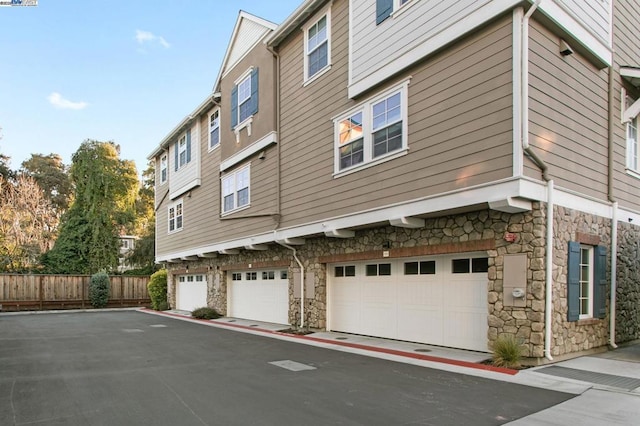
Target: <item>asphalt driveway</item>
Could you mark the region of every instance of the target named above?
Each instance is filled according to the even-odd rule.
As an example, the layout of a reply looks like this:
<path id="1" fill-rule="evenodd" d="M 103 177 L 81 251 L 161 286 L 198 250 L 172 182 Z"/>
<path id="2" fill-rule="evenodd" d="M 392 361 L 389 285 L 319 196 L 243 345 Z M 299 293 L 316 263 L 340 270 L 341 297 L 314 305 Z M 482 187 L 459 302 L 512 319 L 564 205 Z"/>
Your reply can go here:
<path id="1" fill-rule="evenodd" d="M 0 316 L 0 425 L 354 425 L 498 425 L 517 419 L 570 399 L 573 395 L 351 354 L 130 311 Z"/>

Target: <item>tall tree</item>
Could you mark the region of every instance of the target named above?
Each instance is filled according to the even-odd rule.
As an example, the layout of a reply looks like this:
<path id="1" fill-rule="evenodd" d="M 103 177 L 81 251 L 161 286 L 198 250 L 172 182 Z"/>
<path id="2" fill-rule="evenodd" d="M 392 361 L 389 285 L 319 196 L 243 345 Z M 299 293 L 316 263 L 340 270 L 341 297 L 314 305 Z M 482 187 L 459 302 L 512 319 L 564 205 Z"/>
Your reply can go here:
<path id="1" fill-rule="evenodd" d="M 53 249 L 42 258 L 47 271 L 53 273 L 76 273 L 89 274 L 104 270 L 108 272 L 116 269 L 118 264 L 119 244 L 118 234 L 135 218 L 134 205 L 138 187 L 137 173 L 133 162 L 119 159 L 119 147 L 112 142 L 101 142 L 87 139 L 73 155 L 70 176 L 75 189 L 72 204 L 63 217 L 59 236 Z"/>
<path id="2" fill-rule="evenodd" d="M 149 274 L 153 273 L 156 268 L 155 261 L 155 208 L 154 204 L 155 200 L 154 196 L 155 174 L 155 161 L 150 161 L 142 174 L 142 183 L 139 190 L 136 202 L 136 217 L 135 228 L 131 233 L 140 237 L 136 242 L 134 249 L 127 257 L 126 262 L 128 265 L 143 270 L 138 272 Z"/>
<path id="3" fill-rule="evenodd" d="M 69 175 L 60 155 L 52 153 L 48 155 L 38 154 L 32 154 L 30 158 L 22 163 L 20 172 L 34 178 L 56 209 L 61 215 L 68 207 L 72 192 L 72 185 Z"/>
<path id="4" fill-rule="evenodd" d="M 43 191 L 34 179 L 20 174 L 13 182 L 9 182 L 0 177 L 0 188 L 2 192 L 0 199 L 0 271 L 7 272 L 23 272 L 35 269 L 40 255 L 50 249 L 53 244 L 58 223 L 58 216 L 50 202 L 45 196 Z"/>

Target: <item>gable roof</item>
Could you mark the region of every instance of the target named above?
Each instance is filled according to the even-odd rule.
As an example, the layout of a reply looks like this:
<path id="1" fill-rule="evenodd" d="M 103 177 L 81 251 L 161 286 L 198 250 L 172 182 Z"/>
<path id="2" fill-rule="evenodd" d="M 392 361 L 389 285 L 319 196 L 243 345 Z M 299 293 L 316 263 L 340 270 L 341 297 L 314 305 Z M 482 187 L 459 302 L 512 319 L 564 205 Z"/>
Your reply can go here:
<path id="1" fill-rule="evenodd" d="M 259 43 L 269 34 L 277 28 L 276 24 L 241 10 L 238 15 L 235 26 L 224 56 L 218 76 L 213 87 L 213 91 L 217 91 L 221 78 L 225 75 Z"/>

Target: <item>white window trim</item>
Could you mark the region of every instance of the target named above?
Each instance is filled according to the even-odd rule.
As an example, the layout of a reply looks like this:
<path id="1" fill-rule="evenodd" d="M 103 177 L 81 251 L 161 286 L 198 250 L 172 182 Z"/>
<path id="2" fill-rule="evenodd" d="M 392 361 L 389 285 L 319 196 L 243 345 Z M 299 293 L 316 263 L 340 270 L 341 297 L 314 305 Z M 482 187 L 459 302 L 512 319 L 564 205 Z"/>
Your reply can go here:
<path id="1" fill-rule="evenodd" d="M 589 263 L 588 267 L 589 271 L 589 294 L 587 298 L 588 302 L 588 312 L 583 314 L 579 314 L 579 319 L 586 319 L 593 318 L 594 314 L 594 270 L 595 256 L 594 258 L 595 251 L 593 246 L 586 245 L 580 244 L 580 271 L 582 270 L 582 250 L 588 250 L 589 254 Z M 580 291 L 578 296 L 579 308 L 580 312 L 582 309 L 582 303 L 580 297 L 582 294 L 582 276 L 580 272 Z"/>
<path id="2" fill-rule="evenodd" d="M 184 206 L 183 199 L 180 199 L 168 205 L 167 212 L 167 230 L 168 234 L 173 234 L 182 231 L 184 228 Z M 181 224 L 182 226 L 178 228 L 177 225 L 177 219 L 178 215 L 176 214 L 174 219 L 176 223 L 175 229 L 173 230 L 170 229 L 170 209 L 177 209 L 177 205 L 181 205 L 182 214 L 181 215 L 182 219 Z"/>
<path id="3" fill-rule="evenodd" d="M 221 216 L 224 216 L 235 213 L 242 210 L 247 209 L 251 206 L 251 163 L 249 163 L 229 173 L 228 173 L 221 177 L 221 185 L 220 190 L 221 198 Z M 238 207 L 237 202 L 238 188 L 236 187 L 237 181 L 237 174 L 245 170 L 248 170 L 248 201 L 245 205 Z M 233 208 L 225 212 L 224 198 L 225 200 L 224 187 L 224 181 L 229 178 L 233 178 L 234 184 L 233 192 L 234 196 L 234 208 Z"/>
<path id="4" fill-rule="evenodd" d="M 236 93 L 237 99 L 237 111 L 236 111 L 238 123 L 233 129 L 236 136 L 236 143 L 240 143 L 240 133 L 242 129 L 247 128 L 248 136 L 251 136 L 252 124 L 253 118 L 253 114 L 244 119 L 246 120 L 240 121 L 240 112 L 239 85 L 248 78 L 250 79 L 254 68 L 255 67 L 251 66 L 241 75 L 234 81 L 234 85 L 238 87 L 238 93 Z"/>
<path id="5" fill-rule="evenodd" d="M 165 153 L 161 155 L 160 160 L 160 184 L 165 184 L 168 180 L 168 172 L 169 168 L 168 163 L 169 154 Z M 165 172 L 163 176 L 163 171 Z"/>
<path id="6" fill-rule="evenodd" d="M 308 22 L 302 29 L 304 36 L 303 56 L 304 64 L 304 74 L 303 87 L 304 87 L 316 80 L 330 70 L 332 65 L 331 56 L 332 45 L 331 28 L 331 2 L 327 7 L 319 12 L 311 19 Z M 308 45 L 308 30 L 326 15 L 327 43 L 327 65 L 316 72 L 313 76 L 309 76 L 308 72 L 309 60 L 309 56 L 307 51 Z"/>
<path id="7" fill-rule="evenodd" d="M 184 167 L 188 164 L 187 157 L 187 141 L 186 130 L 178 139 L 177 145 L 178 153 L 178 170 L 182 169 Z M 184 150 L 183 152 L 180 145 L 182 140 L 184 140 Z M 184 159 L 184 163 L 181 162 L 181 157 L 182 151 L 185 155 Z"/>
<path id="8" fill-rule="evenodd" d="M 408 86 L 410 82 L 410 77 L 399 84 L 367 100 L 338 116 L 333 118 L 334 126 L 334 170 L 333 177 L 338 178 L 352 173 L 399 157 L 407 154 L 409 150 L 408 143 Z M 400 93 L 401 97 L 402 139 L 402 148 L 375 158 L 372 157 L 372 141 L 373 125 L 372 108 L 374 104 L 396 93 Z M 359 112 L 363 112 L 363 131 L 364 159 L 363 163 L 340 170 L 339 146 L 339 122 L 344 119 L 349 117 Z"/>
<path id="9" fill-rule="evenodd" d="M 415 0 L 408 0 L 405 4 L 401 4 L 401 0 L 394 0 L 394 9 L 390 17 L 395 18 L 401 15 L 413 5 L 418 2 Z"/>
<path id="10" fill-rule="evenodd" d="M 631 118 L 626 122 L 625 131 L 625 150 L 626 154 L 625 163 L 627 173 L 635 177 L 640 177 L 640 152 L 638 152 L 639 148 L 638 125 L 638 121 L 637 116 Z M 635 147 L 636 153 L 635 164 L 632 163 L 632 151 L 630 143 L 629 133 L 630 127 L 635 125 L 635 131 L 636 135 L 635 140 Z"/>
<path id="11" fill-rule="evenodd" d="M 208 150 L 209 152 L 213 151 L 218 148 L 221 144 L 221 139 L 220 122 L 221 118 L 220 116 L 221 112 L 220 108 L 216 108 L 209 114 L 208 119 Z M 211 118 L 216 112 L 218 115 L 218 122 L 217 126 L 218 132 L 218 142 L 215 146 L 211 147 L 211 134 L 212 130 L 211 123 Z"/>

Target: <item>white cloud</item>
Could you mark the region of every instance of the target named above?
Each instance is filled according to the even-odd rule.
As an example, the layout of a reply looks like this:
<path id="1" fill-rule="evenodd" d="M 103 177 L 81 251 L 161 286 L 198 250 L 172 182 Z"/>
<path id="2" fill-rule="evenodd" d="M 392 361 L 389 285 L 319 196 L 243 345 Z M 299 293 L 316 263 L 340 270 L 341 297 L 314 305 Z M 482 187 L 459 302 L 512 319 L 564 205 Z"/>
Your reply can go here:
<path id="1" fill-rule="evenodd" d="M 56 92 L 52 92 L 47 98 L 50 104 L 57 108 L 62 109 L 67 109 L 80 110 L 86 108 L 88 105 L 88 103 L 83 101 L 79 102 L 74 102 L 64 98 L 62 95 Z"/>
<path id="2" fill-rule="evenodd" d="M 158 36 L 148 31 L 140 30 L 136 30 L 135 38 L 139 44 L 143 44 L 149 42 L 154 43 L 152 42 L 157 42 L 165 48 L 169 48 L 171 46 L 162 36 Z"/>

